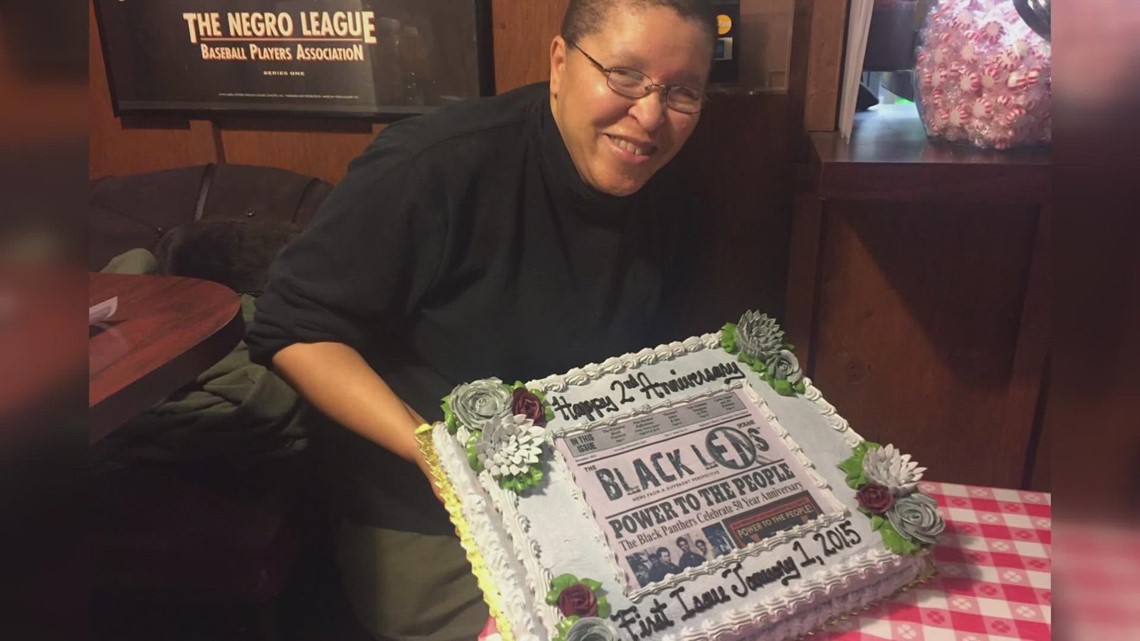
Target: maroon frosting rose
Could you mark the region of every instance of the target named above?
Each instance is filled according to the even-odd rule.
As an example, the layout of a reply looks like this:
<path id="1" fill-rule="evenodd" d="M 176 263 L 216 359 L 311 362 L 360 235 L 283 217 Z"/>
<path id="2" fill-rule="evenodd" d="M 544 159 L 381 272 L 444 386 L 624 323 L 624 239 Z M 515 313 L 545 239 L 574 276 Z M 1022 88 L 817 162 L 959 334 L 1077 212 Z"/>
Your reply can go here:
<path id="1" fill-rule="evenodd" d="M 533 421 L 535 425 L 542 426 L 546 425 L 545 411 L 542 405 L 542 401 L 534 394 L 525 388 L 521 387 L 514 390 L 512 395 L 511 412 L 515 415 L 523 415 L 527 418 Z"/>
<path id="2" fill-rule="evenodd" d="M 887 487 L 876 484 L 866 484 L 856 492 L 856 498 L 860 506 L 874 514 L 882 515 L 894 505 L 894 499 L 890 491 Z"/>
<path id="3" fill-rule="evenodd" d="M 567 617 L 576 615 L 584 617 L 593 617 L 597 615 L 597 601 L 594 592 L 586 585 L 582 583 L 575 583 L 566 587 L 558 597 L 558 606 L 563 615 Z"/>

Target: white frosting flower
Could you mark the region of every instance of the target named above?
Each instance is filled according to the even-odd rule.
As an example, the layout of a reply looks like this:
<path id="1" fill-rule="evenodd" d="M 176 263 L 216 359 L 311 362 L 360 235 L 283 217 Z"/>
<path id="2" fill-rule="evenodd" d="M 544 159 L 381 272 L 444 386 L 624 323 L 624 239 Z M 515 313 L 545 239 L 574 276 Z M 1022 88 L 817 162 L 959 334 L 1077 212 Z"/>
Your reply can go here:
<path id="1" fill-rule="evenodd" d="M 497 479 L 506 476 L 516 476 L 528 471 L 530 467 L 539 463 L 544 430 L 525 416 L 507 414 L 494 417 L 486 423 L 476 445 L 476 455 L 483 468 L 491 473 L 492 477 Z"/>
<path id="2" fill-rule="evenodd" d="M 783 348 L 784 333 L 774 318 L 758 312 L 751 310 L 744 313 L 736 327 L 736 338 L 738 348 L 747 355 L 763 362 Z"/>
<path id="3" fill-rule="evenodd" d="M 884 447 L 871 449 L 866 452 L 864 459 L 864 473 L 869 482 L 885 486 L 896 495 L 907 494 L 913 491 L 921 479 L 926 468 L 918 466 L 917 462 L 912 461 L 910 454 L 903 454 L 890 443 Z"/>

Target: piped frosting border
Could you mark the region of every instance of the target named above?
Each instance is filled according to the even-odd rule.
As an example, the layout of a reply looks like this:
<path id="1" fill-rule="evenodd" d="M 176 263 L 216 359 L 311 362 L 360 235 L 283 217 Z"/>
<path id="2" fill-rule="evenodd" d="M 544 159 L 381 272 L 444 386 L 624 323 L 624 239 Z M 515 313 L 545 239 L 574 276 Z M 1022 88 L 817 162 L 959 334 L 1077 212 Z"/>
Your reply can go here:
<path id="1" fill-rule="evenodd" d="M 425 424 L 417 428 L 414 435 L 427 462 L 434 481 L 444 505 L 457 531 L 461 543 L 488 608 L 490 615 L 495 621 L 502 641 L 515 641 L 510 622 L 504 614 L 499 593 L 492 578 L 490 569 L 481 552 L 482 546 L 477 544 L 472 527 L 463 512 L 462 502 L 448 476 L 444 471 L 433 441 L 434 426 Z"/>

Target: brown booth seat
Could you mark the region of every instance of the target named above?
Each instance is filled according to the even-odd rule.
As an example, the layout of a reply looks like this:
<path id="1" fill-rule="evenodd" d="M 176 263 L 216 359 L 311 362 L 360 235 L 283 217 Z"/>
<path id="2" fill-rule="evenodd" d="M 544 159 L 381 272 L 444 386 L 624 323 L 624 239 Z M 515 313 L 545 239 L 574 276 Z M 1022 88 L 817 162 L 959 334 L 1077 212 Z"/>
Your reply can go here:
<path id="1" fill-rule="evenodd" d="M 109 176 L 91 180 L 90 192 L 88 268 L 94 272 L 101 269 L 115 256 L 134 247 L 154 250 L 160 237 L 165 231 L 192 220 L 223 218 L 267 219 L 293 223 L 301 227 L 307 224 L 333 186 L 320 179 L 276 168 L 222 163 L 202 165 L 124 176 Z"/>

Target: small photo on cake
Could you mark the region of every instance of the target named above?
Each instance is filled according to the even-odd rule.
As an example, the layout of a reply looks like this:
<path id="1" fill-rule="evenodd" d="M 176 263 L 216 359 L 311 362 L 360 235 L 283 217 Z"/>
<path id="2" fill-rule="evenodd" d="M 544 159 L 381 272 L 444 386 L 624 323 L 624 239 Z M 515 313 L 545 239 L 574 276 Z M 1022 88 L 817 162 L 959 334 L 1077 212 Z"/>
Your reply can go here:
<path id="1" fill-rule="evenodd" d="M 695 538 L 687 534 L 675 538 L 675 544 L 677 549 L 680 553 L 677 564 L 682 570 L 699 566 L 707 560 L 709 552 L 707 542 L 699 537 Z"/>
<path id="2" fill-rule="evenodd" d="M 707 540 L 708 552 L 713 556 L 706 558 L 717 558 L 729 553 L 734 548 L 732 540 L 721 523 L 717 523 L 703 528 L 702 532 Z M 699 551 L 701 548 L 700 541 L 698 540 L 697 546 Z"/>
<path id="3" fill-rule="evenodd" d="M 759 542 L 777 533 L 812 521 L 823 513 L 821 508 L 809 492 L 803 491 L 727 518 L 724 522 L 735 546 L 742 547 Z"/>
<path id="4" fill-rule="evenodd" d="M 667 576 L 680 573 L 683 569 L 677 563 L 679 555 L 676 551 L 665 545 L 657 545 L 629 555 L 626 558 L 638 582 L 641 587 L 664 580 Z"/>

